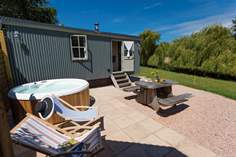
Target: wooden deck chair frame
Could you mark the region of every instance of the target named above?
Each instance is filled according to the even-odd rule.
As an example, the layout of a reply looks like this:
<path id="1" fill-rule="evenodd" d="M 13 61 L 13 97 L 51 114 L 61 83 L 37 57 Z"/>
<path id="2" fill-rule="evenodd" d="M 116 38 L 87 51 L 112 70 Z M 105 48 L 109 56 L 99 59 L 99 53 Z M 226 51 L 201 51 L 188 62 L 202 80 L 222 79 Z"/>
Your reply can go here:
<path id="1" fill-rule="evenodd" d="M 70 130 L 63 129 L 47 122 L 35 116 L 28 113 L 27 113 L 25 118 L 13 128 L 10 132 L 10 133 L 14 133 L 24 122 L 30 118 L 31 118 L 35 119 L 52 128 L 61 133 L 67 135 L 65 136 L 73 137 L 78 136 L 84 133 L 85 133 L 86 130 L 90 130 L 89 129 L 88 127 L 83 128 L 83 126 L 80 126 L 80 130 L 83 129 L 85 130 L 81 133 L 76 133 L 78 132 L 74 131 L 78 129 L 76 125 L 73 129 L 72 126 Z M 33 145 L 30 146 L 26 144 L 23 142 L 21 142 L 13 140 L 14 143 L 20 145 L 21 145 L 28 148 L 38 152 L 42 153 L 51 157 L 56 157 L 68 155 L 77 154 L 86 154 L 90 157 L 91 156 L 93 156 L 99 152 L 103 149 L 104 149 L 103 146 L 98 150 L 94 152 L 84 151 L 69 151 L 56 154 L 52 154 L 47 150 L 46 149 L 37 147 Z M 89 128 L 92 129 L 92 127 Z"/>
<path id="2" fill-rule="evenodd" d="M 72 127 L 77 127 L 79 129 L 80 127 L 85 128 L 87 127 L 89 130 L 91 125 L 92 126 L 96 124 L 99 124 L 102 131 L 103 129 L 104 131 L 104 118 L 103 116 L 99 116 L 99 115 L 97 112 L 98 117 L 97 117 L 94 119 L 90 121 L 84 123 L 76 122 L 72 120 L 68 119 L 66 119 L 58 113 L 56 114 L 58 115 L 66 121 L 59 123 L 54 125 L 60 128 L 62 128 L 67 127 L 64 129 L 68 130 L 71 128 L 67 126 L 70 125 L 72 125 Z M 81 111 L 78 109 L 88 109 L 92 107 L 86 106 L 73 106 L 67 102 L 60 98 L 55 96 L 54 94 L 54 96 L 62 103 L 67 107 L 75 111 Z"/>

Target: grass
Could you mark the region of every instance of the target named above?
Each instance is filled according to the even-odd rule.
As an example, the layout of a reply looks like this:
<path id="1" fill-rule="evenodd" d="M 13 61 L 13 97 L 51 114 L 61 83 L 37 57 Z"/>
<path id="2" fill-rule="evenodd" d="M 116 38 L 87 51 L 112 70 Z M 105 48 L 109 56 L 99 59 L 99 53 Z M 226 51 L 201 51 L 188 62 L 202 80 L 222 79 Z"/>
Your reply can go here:
<path id="1" fill-rule="evenodd" d="M 236 100 L 236 82 L 232 81 L 223 80 L 197 76 L 186 74 L 173 72 L 164 70 L 146 67 L 141 67 L 140 70 L 139 75 L 144 76 L 151 78 L 152 77 L 151 72 L 156 71 L 158 71 L 158 73 L 161 79 L 168 79 L 177 81 L 180 84 L 190 87 L 207 91 L 221 95 L 226 97 L 231 98 Z"/>

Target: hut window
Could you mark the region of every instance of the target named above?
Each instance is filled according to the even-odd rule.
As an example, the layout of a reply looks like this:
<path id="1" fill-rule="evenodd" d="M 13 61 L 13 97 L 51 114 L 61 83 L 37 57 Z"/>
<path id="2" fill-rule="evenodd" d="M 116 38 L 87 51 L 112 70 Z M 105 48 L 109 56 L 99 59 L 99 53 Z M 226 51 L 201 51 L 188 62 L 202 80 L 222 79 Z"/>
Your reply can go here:
<path id="1" fill-rule="evenodd" d="M 71 44 L 72 56 L 72 60 L 86 60 L 88 59 L 87 46 L 87 36 L 85 35 L 72 35 L 71 38 Z"/>

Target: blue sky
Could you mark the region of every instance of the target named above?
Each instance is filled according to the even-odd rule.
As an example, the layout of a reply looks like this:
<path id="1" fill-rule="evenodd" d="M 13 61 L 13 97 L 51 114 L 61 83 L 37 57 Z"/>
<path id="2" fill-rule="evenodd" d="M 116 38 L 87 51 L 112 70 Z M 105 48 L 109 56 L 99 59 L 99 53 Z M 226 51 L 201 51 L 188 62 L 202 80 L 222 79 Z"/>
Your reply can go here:
<path id="1" fill-rule="evenodd" d="M 190 34 L 193 32 L 199 31 L 201 28 L 211 24 L 220 24 L 229 27 L 233 18 L 236 17 L 236 0 L 121 0 L 117 1 L 113 0 L 51 0 L 49 4 L 57 9 L 59 22 L 67 26 L 89 29 L 93 29 L 93 25 L 97 20 L 100 24 L 100 30 L 107 32 L 124 33 L 126 34 L 137 35 L 146 29 L 149 29 L 160 32 L 162 41 L 170 41 L 179 37 Z"/>

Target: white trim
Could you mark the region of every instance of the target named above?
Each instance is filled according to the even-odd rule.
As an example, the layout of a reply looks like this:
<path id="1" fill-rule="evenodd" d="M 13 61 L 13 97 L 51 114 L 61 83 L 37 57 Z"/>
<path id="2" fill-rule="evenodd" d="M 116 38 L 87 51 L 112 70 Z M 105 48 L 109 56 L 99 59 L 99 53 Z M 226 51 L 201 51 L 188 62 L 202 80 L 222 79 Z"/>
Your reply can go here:
<path id="1" fill-rule="evenodd" d="M 70 39 L 71 52 L 71 56 L 73 61 L 84 60 L 88 60 L 88 55 L 87 40 L 87 35 L 70 35 Z M 80 48 L 84 48 L 85 50 L 85 55 L 84 53 L 85 57 L 84 58 L 76 57 L 74 57 L 73 50 L 73 48 L 78 48 L 80 54 Z M 72 42 L 71 38 L 74 36 L 76 36 L 78 41 L 78 46 L 72 46 Z M 84 37 L 85 39 L 85 46 L 83 47 L 80 46 L 79 41 L 79 37 Z"/>
<path id="2" fill-rule="evenodd" d="M 68 95 L 74 94 L 82 91 L 88 88 L 89 88 L 89 83 L 85 80 L 81 79 L 77 79 L 69 78 L 67 79 L 59 79 L 47 80 L 36 82 L 29 83 L 21 85 L 11 89 L 8 94 L 8 97 L 12 98 L 10 99 L 25 100 L 32 100 L 32 97 L 37 100 L 40 100 L 47 95 L 49 95 L 53 94 L 58 97 Z M 34 93 L 24 93 L 16 92 L 17 90 L 17 88 L 19 88 L 23 86 L 29 86 L 35 84 L 42 84 L 40 88 L 43 88 L 51 83 L 57 82 L 59 81 L 63 81 L 72 82 L 76 85 L 73 88 L 61 90 L 59 91 L 54 91 L 37 93 L 37 91 Z"/>

